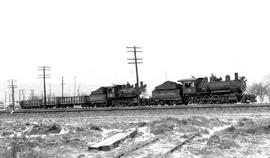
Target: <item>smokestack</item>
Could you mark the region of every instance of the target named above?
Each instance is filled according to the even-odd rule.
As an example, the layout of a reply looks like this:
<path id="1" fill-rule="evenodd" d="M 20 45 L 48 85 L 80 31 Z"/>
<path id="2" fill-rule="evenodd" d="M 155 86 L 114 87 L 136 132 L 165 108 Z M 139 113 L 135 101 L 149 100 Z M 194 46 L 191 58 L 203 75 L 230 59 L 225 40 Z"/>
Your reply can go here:
<path id="1" fill-rule="evenodd" d="M 238 73 L 235 73 L 235 80 L 238 80 Z"/>
<path id="2" fill-rule="evenodd" d="M 230 81 L 230 76 L 228 75 L 225 76 L 225 81 Z"/>
<path id="3" fill-rule="evenodd" d="M 140 87 L 143 87 L 143 81 L 140 82 Z"/>

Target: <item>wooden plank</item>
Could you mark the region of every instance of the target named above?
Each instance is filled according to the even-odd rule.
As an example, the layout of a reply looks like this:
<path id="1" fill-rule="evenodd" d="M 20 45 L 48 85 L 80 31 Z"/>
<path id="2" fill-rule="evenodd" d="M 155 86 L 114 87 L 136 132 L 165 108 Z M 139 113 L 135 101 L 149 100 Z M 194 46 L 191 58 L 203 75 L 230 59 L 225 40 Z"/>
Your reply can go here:
<path id="1" fill-rule="evenodd" d="M 131 138 L 135 137 L 137 133 L 137 129 L 126 132 L 119 133 L 100 142 L 92 146 L 89 146 L 88 149 L 91 150 L 95 150 L 108 151 L 113 149 L 114 148 L 118 147 L 119 144 L 123 141 L 129 138 Z"/>
<path id="2" fill-rule="evenodd" d="M 128 150 L 129 151 L 122 152 L 114 157 L 115 158 L 119 158 L 125 156 L 127 154 L 139 149 L 144 147 L 159 140 L 159 138 L 154 138 L 156 139 L 152 139 L 147 141 L 142 144 L 136 146 Z"/>

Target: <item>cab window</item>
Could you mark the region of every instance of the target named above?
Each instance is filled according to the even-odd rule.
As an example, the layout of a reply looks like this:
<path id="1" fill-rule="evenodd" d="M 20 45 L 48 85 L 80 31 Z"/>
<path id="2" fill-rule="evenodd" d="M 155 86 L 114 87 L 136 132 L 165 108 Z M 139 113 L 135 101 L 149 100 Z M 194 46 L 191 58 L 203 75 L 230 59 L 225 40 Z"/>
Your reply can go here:
<path id="1" fill-rule="evenodd" d="M 191 87 L 193 87 L 191 88 L 195 87 L 195 85 L 193 81 L 188 81 L 190 82 L 184 82 L 184 87 L 188 88 Z"/>

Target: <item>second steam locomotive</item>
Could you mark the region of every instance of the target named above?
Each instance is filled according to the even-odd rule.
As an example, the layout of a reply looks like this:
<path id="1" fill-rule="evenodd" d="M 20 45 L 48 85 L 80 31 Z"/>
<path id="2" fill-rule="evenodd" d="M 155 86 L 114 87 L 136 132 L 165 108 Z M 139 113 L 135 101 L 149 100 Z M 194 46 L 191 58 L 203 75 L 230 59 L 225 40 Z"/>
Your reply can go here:
<path id="1" fill-rule="evenodd" d="M 61 97 L 48 98 L 44 106 L 44 100 L 40 99 L 34 99 L 21 101 L 20 104 L 21 108 L 25 109 L 36 108 L 71 108 L 76 105 L 84 108 L 87 107 L 111 107 L 116 106 L 159 105 L 170 105 L 193 104 L 221 104 L 236 103 L 240 102 L 243 103 L 256 102 L 255 95 L 245 94 L 246 88 L 246 81 L 245 77 L 238 77 L 238 73 L 235 73 L 233 81 L 228 74 L 225 76 L 225 80 L 218 78 L 212 74 L 209 81 L 207 77 L 201 78 L 196 78 L 194 77 L 186 79 L 182 79 L 177 82 L 167 81 L 160 85 L 156 86 L 152 93 L 152 97 L 146 98 L 141 97 L 141 94 L 146 91 L 146 86 L 142 81 L 140 85 L 131 85 L 128 83 L 124 85 L 117 85 L 105 87 L 101 87 L 94 91 L 93 90 L 89 96 Z"/>

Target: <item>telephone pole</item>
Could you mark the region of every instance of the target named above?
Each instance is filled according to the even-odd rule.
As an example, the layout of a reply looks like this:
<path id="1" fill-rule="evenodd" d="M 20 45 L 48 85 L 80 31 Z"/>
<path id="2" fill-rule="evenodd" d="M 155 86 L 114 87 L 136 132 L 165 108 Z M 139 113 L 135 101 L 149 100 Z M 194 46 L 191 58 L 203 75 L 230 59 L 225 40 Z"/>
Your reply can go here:
<path id="1" fill-rule="evenodd" d="M 134 54 L 134 58 L 129 58 L 126 60 L 131 60 L 134 62 L 130 62 L 127 64 L 135 64 L 136 74 L 136 79 L 137 83 L 136 83 L 135 87 L 138 91 L 139 93 L 139 81 L 138 68 L 138 64 L 142 64 L 142 62 L 137 62 L 143 60 L 142 58 L 137 58 L 137 53 L 141 53 L 143 51 L 138 50 L 142 48 L 140 47 L 132 46 L 134 47 L 132 47 L 127 47 L 128 51 L 127 52 L 135 53 Z M 138 106 L 140 106 L 140 94 L 138 94 Z"/>
<path id="2" fill-rule="evenodd" d="M 77 88 L 76 83 L 77 76 L 74 76 L 74 96 L 76 96 L 76 88 L 77 90 L 76 86 Z"/>
<path id="3" fill-rule="evenodd" d="M 19 95 L 18 93 L 19 97 L 19 105 L 20 107 L 21 97 L 21 89 L 19 89 Z"/>
<path id="4" fill-rule="evenodd" d="M 80 82 L 77 89 L 77 96 L 80 96 Z"/>
<path id="5" fill-rule="evenodd" d="M 45 108 L 47 104 L 46 99 L 47 99 L 46 96 L 46 78 L 50 78 L 50 74 L 46 74 L 46 71 L 50 71 L 52 69 L 48 66 L 41 66 L 37 67 L 40 68 L 38 70 L 43 72 L 40 76 L 39 74 L 39 78 L 43 79 L 43 84 L 44 90 L 43 95 L 44 93 L 43 97 L 44 95 L 44 106 Z"/>
<path id="6" fill-rule="evenodd" d="M 19 89 L 19 106 L 22 106 L 20 104 L 23 99 L 24 102 L 25 98 L 25 90 L 23 89 Z"/>
<path id="7" fill-rule="evenodd" d="M 62 90 L 62 98 L 64 95 L 64 77 L 62 75 L 62 84 L 61 82 Z"/>
<path id="8" fill-rule="evenodd" d="M 9 81 L 12 83 L 9 85 L 9 88 L 11 88 L 12 98 L 12 107 L 14 111 L 15 109 L 15 101 L 14 92 L 14 88 L 18 88 L 16 87 L 18 86 L 14 85 L 14 80 L 13 79 Z"/>
<path id="9" fill-rule="evenodd" d="M 24 102 L 25 98 L 25 89 L 21 89 L 22 95 L 22 99 Z"/>
<path id="10" fill-rule="evenodd" d="M 34 89 L 31 89 L 30 91 L 31 95 L 31 99 L 34 100 Z"/>
<path id="11" fill-rule="evenodd" d="M 5 93 L 5 110 L 7 108 L 6 99 L 6 90 Z"/>

